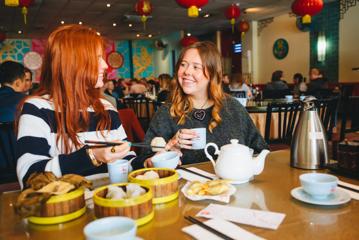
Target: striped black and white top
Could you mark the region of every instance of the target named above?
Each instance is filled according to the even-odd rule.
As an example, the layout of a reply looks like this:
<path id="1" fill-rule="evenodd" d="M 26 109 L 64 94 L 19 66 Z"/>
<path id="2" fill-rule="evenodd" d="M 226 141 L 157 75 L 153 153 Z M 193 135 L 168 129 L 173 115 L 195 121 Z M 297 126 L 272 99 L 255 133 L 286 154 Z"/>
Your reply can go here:
<path id="1" fill-rule="evenodd" d="M 18 126 L 17 147 L 17 154 L 18 158 L 17 167 L 17 174 L 19 182 L 22 188 L 30 175 L 34 172 L 52 171 L 57 177 L 70 173 L 86 176 L 107 172 L 107 168 L 106 163 L 96 168 L 92 163 L 86 152 L 85 147 L 78 150 L 73 147 L 71 154 L 64 154 L 64 148 L 59 140 L 58 145 L 56 141 L 57 136 L 55 115 L 53 103 L 49 99 L 47 94 L 43 96 L 31 98 L 26 100 L 21 113 Z M 104 131 L 104 137 L 100 132 L 96 132 L 97 121 L 94 111 L 92 107 L 88 108 L 90 115 L 90 125 L 88 131 L 78 133 L 79 141 L 84 144 L 85 140 L 104 140 L 108 141 L 117 140 L 126 140 L 126 134 L 120 120 L 116 109 L 105 99 L 100 99 L 109 113 L 112 121 L 111 131 Z M 124 158 L 130 161 L 135 158 L 136 154 L 132 151 Z"/>

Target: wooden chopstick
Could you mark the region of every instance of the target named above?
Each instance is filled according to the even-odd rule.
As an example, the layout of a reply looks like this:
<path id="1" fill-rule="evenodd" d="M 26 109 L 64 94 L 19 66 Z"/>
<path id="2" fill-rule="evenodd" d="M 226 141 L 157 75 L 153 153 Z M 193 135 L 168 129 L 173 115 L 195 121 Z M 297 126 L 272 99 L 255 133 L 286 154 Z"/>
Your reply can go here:
<path id="1" fill-rule="evenodd" d="M 193 217 L 189 216 L 185 216 L 184 218 L 189 221 L 193 223 L 198 225 L 203 228 L 220 237 L 226 240 L 234 240 L 234 239 L 222 233 L 200 221 Z"/>
<path id="2" fill-rule="evenodd" d="M 338 186 L 347 190 L 352 191 L 356 193 L 359 193 L 359 190 L 357 190 L 353 188 L 339 184 L 338 185 Z"/>
<path id="3" fill-rule="evenodd" d="M 205 178 L 207 179 L 214 180 L 213 178 L 199 173 L 183 167 L 181 166 L 177 166 L 177 169 L 180 169 L 191 173 Z"/>

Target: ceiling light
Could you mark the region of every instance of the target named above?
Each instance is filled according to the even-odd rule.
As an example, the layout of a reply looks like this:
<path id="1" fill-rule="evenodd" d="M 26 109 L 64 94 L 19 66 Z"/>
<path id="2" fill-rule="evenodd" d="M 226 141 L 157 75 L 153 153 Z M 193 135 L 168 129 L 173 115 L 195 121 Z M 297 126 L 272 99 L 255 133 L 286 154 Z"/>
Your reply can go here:
<path id="1" fill-rule="evenodd" d="M 264 8 L 248 8 L 244 10 L 246 11 L 244 12 L 249 13 L 255 13 L 260 11 Z"/>
<path id="2" fill-rule="evenodd" d="M 63 20 L 59 23 L 64 24 L 65 22 Z"/>
<path id="3" fill-rule="evenodd" d="M 118 25 L 115 23 L 112 24 L 114 27 Z"/>
<path id="4" fill-rule="evenodd" d="M 130 23 L 130 24 L 127 25 L 130 27 L 134 26 Z"/>
<path id="5" fill-rule="evenodd" d="M 140 37 L 140 34 L 136 34 L 136 37 Z"/>
<path id="6" fill-rule="evenodd" d="M 19 29 L 18 34 L 22 34 L 22 31 L 20 30 Z"/>
<path id="7" fill-rule="evenodd" d="M 97 35 L 101 36 L 100 32 L 96 32 Z"/>
<path id="8" fill-rule="evenodd" d="M 108 3 L 106 5 L 108 8 L 112 6 L 110 5 L 112 4 Z"/>
<path id="9" fill-rule="evenodd" d="M 211 16 L 209 15 L 211 14 L 207 13 L 202 16 L 205 18 L 207 18 Z"/>
<path id="10" fill-rule="evenodd" d="M 148 37 L 151 38 L 152 36 L 152 34 L 148 34 Z"/>
<path id="11" fill-rule="evenodd" d="M 191 36 L 191 33 L 187 33 L 187 36 Z"/>
<path id="12" fill-rule="evenodd" d="M 79 24 L 82 25 L 82 21 L 79 21 Z"/>
<path id="13" fill-rule="evenodd" d="M 198 11 L 202 11 L 202 8 L 198 8 Z"/>

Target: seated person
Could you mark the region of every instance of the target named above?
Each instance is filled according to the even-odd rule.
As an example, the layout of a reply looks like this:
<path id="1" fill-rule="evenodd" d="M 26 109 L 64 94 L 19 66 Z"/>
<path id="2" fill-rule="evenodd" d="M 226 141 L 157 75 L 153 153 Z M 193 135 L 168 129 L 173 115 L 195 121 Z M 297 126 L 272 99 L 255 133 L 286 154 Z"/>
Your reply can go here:
<path id="1" fill-rule="evenodd" d="M 244 97 L 247 98 L 251 98 L 252 96 L 251 90 L 249 86 L 243 81 L 242 74 L 238 73 L 234 73 L 231 79 L 231 82 L 229 86 L 230 92 L 243 91 L 245 95 Z"/>
<path id="2" fill-rule="evenodd" d="M 294 87 L 293 92 L 295 96 L 298 96 L 307 91 L 307 86 L 305 82 L 305 78 L 303 78 L 302 74 L 299 73 L 295 73 L 293 77 Z"/>
<path id="3" fill-rule="evenodd" d="M 215 44 L 211 42 L 196 42 L 182 50 L 176 66 L 177 77 L 171 103 L 162 105 L 153 118 L 145 137 L 145 142 L 150 143 L 154 137 L 162 137 L 167 141 L 166 149 L 181 152 L 182 156 L 182 163 L 187 164 L 208 161 L 203 150 L 192 150 L 192 139 L 197 137 L 196 132 L 191 129 L 195 128 L 203 127 L 207 129 L 206 142 L 214 142 L 220 147 L 224 145 L 229 144 L 231 139 L 238 139 L 240 144 L 243 144 L 253 148 L 256 153 L 268 147 L 260 134 L 254 125 L 245 108 L 236 100 L 222 91 L 221 86 L 222 69 L 221 56 Z M 152 166 L 151 158 L 147 158 L 144 162 L 134 160 L 133 163 L 136 167 Z M 151 154 L 150 150 L 144 153 Z"/>
<path id="4" fill-rule="evenodd" d="M 283 80 L 283 71 L 279 70 L 278 70 L 272 73 L 272 75 L 271 82 L 267 84 L 266 85 L 263 91 L 263 98 L 274 98 L 272 99 L 279 98 L 284 98 L 286 94 L 287 95 L 290 95 L 291 93 L 286 81 Z"/>
<path id="5" fill-rule="evenodd" d="M 230 79 L 228 74 L 223 74 L 222 81 L 222 88 L 225 93 L 230 93 L 229 85 L 230 83 Z"/>
<path id="6" fill-rule="evenodd" d="M 116 109 L 107 101 L 101 97 L 100 89 L 103 85 L 103 78 L 107 65 L 104 59 L 105 47 L 104 41 L 95 30 L 83 25 L 73 24 L 75 25 L 62 25 L 50 34 L 45 50 L 39 90 L 31 96 L 27 97 L 24 103 L 20 106 L 21 114 L 18 121 L 17 140 L 18 151 L 17 174 L 21 187 L 24 188 L 27 180 L 32 173 L 50 171 L 59 177 L 65 174 L 76 174 L 87 176 L 107 172 L 107 163 L 120 159 L 132 160 L 136 155 L 130 151 L 130 146 L 126 142 L 118 146 L 101 148 L 86 148 L 85 140 L 108 141 L 115 141 L 120 142 L 127 139 Z M 55 64 L 63 61 L 67 64 Z"/>
<path id="7" fill-rule="evenodd" d="M 28 93 L 29 95 L 32 89 L 32 74 L 31 70 L 25 67 L 24 66 L 25 78 L 25 84 L 24 93 L 28 95 Z"/>
<path id="8" fill-rule="evenodd" d="M 1 85 L 0 92 L 0 122 L 13 122 L 15 119 L 17 106 L 22 99 L 26 96 L 23 92 L 25 91 L 25 73 L 24 66 L 19 63 L 11 61 L 4 61 L 0 66 L 0 81 Z"/>
<path id="9" fill-rule="evenodd" d="M 142 95 L 144 95 L 147 90 L 146 86 L 140 82 L 140 81 L 136 79 L 132 79 L 131 82 L 132 83 L 129 89 L 129 94 L 132 96 L 136 97 Z"/>
<path id="10" fill-rule="evenodd" d="M 164 102 L 168 100 L 169 99 L 170 91 L 170 87 L 172 79 L 172 77 L 168 74 L 160 74 L 158 78 L 159 80 L 160 86 L 160 90 L 157 96 L 157 102 Z"/>
<path id="11" fill-rule="evenodd" d="M 310 81 L 308 85 L 308 92 L 307 90 L 308 95 L 312 95 L 318 98 L 326 97 L 332 94 L 329 88 L 327 79 L 323 76 L 323 72 L 317 68 L 312 68 L 310 71 L 309 77 Z"/>

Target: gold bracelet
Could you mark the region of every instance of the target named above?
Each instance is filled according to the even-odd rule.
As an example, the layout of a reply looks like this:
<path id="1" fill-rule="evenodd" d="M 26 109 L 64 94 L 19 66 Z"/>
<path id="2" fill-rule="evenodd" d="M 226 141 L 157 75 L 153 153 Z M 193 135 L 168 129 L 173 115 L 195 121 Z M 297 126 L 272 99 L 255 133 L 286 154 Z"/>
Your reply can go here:
<path id="1" fill-rule="evenodd" d="M 97 167 L 102 165 L 102 162 L 98 161 L 95 157 L 94 153 L 93 153 L 92 149 L 88 148 L 87 150 L 86 148 L 86 151 L 88 155 L 91 160 L 92 164 Z"/>

